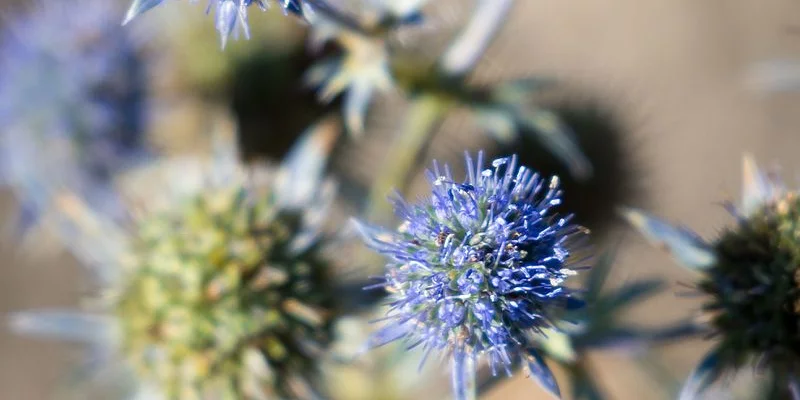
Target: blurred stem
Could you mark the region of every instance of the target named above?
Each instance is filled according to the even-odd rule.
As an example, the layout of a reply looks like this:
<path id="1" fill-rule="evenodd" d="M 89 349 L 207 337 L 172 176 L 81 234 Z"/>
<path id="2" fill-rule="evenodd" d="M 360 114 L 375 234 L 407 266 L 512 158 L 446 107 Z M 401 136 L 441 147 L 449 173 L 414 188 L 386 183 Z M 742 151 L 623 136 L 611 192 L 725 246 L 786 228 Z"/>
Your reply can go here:
<path id="1" fill-rule="evenodd" d="M 373 184 L 369 194 L 366 213 L 368 220 L 374 223 L 384 223 L 390 220 L 392 211 L 390 202 L 384 201 L 393 188 L 402 192 L 406 191 L 419 167 L 437 129 L 451 106 L 450 102 L 441 97 L 424 94 L 414 98 L 407 113 L 405 126 L 396 136 L 393 143 L 389 147 L 389 151 L 378 176 Z"/>
<path id="2" fill-rule="evenodd" d="M 455 351 L 453 358 L 452 385 L 453 387 L 455 400 L 477 400 L 476 386 L 475 382 L 476 378 L 475 361 L 473 356 L 465 351 Z"/>

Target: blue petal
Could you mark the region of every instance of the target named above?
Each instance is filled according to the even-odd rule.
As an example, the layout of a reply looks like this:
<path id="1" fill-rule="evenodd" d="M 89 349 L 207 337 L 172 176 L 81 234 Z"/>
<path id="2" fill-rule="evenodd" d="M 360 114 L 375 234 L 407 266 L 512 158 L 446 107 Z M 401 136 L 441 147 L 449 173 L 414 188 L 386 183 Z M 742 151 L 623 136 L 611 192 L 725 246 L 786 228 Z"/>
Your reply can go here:
<path id="1" fill-rule="evenodd" d="M 164 0 L 134 0 L 127 12 L 122 24 L 125 25 L 138 16 L 151 9 L 161 4 Z"/>
<path id="2" fill-rule="evenodd" d="M 556 379 L 542 357 L 535 351 L 537 350 L 530 348 L 532 349 L 526 349 L 524 355 L 528 369 L 532 378 L 536 380 L 539 385 L 555 398 L 560 398 L 561 397 L 559 388 Z"/>
<path id="3" fill-rule="evenodd" d="M 628 222 L 640 231 L 650 242 L 667 250 L 682 264 L 691 269 L 702 270 L 707 268 L 715 263 L 716 257 L 711 248 L 697 236 L 688 230 L 674 227 L 661 220 L 635 209 L 623 208 L 621 212 Z"/>
<path id="4" fill-rule="evenodd" d="M 687 381 L 684 385 L 679 396 L 679 400 L 694 400 L 715 380 L 716 376 L 714 372 L 718 362 L 718 357 L 716 351 L 712 351 L 707 355 L 693 371 Z"/>

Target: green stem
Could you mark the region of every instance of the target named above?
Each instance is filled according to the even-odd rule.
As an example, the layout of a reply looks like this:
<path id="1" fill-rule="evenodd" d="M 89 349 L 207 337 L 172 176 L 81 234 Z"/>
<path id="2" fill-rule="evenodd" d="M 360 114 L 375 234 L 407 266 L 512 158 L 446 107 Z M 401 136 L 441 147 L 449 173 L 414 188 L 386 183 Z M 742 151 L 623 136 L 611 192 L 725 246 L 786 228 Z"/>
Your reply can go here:
<path id="1" fill-rule="evenodd" d="M 437 129 L 451 106 L 450 102 L 441 97 L 422 94 L 414 99 L 407 114 L 405 126 L 396 136 L 393 142 L 389 147 L 389 151 L 378 175 L 370 190 L 366 215 L 369 221 L 373 223 L 385 223 L 391 220 L 391 204 L 385 200 L 393 188 L 401 192 L 406 191 L 419 167 Z"/>

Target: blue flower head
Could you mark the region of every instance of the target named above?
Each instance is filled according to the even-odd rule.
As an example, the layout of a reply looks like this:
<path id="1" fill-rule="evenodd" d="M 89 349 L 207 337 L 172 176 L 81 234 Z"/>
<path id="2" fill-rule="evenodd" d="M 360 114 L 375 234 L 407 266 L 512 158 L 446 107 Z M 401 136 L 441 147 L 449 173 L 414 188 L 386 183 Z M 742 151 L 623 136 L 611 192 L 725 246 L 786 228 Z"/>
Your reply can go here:
<path id="1" fill-rule="evenodd" d="M 566 279 L 576 273 L 571 267 L 573 239 L 584 230 L 570 223 L 571 216 L 557 216 L 553 210 L 562 202 L 558 178 L 544 179 L 530 169 L 517 165 L 516 156 L 494 160 L 489 168 L 484 169 L 483 153 L 478 153 L 477 163 L 466 155 L 466 180 L 456 184 L 448 167 L 443 170 L 436 164 L 426 174 L 432 186 L 431 198 L 412 205 L 399 198 L 394 199 L 396 214 L 403 221 L 395 233 L 362 225 L 362 231 L 370 247 L 388 257 L 384 286 L 390 294 L 390 304 L 385 327 L 376 334 L 372 344 L 377 345 L 400 339 L 424 348 L 426 353 L 442 349 L 453 354 L 453 383 L 457 398 L 464 398 L 474 378 L 473 362 L 480 356 L 486 355 L 494 373 L 499 366 L 510 373 L 511 366 L 521 359 L 525 360 L 533 375 L 552 393 L 559 393 L 554 379 L 534 347 L 534 337 L 544 329 L 552 327 L 554 319 L 572 300 L 573 292 L 564 285 Z"/>
<path id="2" fill-rule="evenodd" d="M 101 0 L 69 0 L 61 2 L 38 3 L 30 12 L 8 20 L 0 47 L 0 123 L 4 127 L 0 136 L 0 165 L 3 181 L 13 187 L 27 211 L 37 214 L 45 207 L 53 187 L 64 184 L 83 193 L 90 193 L 107 182 L 114 174 L 145 154 L 146 62 L 142 44 L 135 32 L 121 27 L 114 21 L 123 12 L 112 2 Z"/>

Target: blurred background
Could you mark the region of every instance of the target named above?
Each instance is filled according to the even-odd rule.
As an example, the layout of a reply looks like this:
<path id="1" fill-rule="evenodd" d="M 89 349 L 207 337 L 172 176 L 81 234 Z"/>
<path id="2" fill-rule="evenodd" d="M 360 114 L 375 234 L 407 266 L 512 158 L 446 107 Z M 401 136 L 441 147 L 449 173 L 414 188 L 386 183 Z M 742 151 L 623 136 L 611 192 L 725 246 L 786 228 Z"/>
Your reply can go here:
<path id="1" fill-rule="evenodd" d="M 516 2 L 509 19 L 475 72 L 474 81 L 479 84 L 535 74 L 555 76 L 565 83 L 564 92 L 550 100 L 576 131 L 585 152 L 594 163 L 596 179 L 587 183 L 565 180 L 567 207 L 596 232 L 597 246 L 621 243 L 612 283 L 656 276 L 665 278 L 670 288 L 653 300 L 632 309 L 627 319 L 651 324 L 679 320 L 696 309 L 699 300 L 676 297 L 677 283 L 692 278 L 662 253 L 655 252 L 628 228 L 616 226 L 615 204 L 639 205 L 667 219 L 687 224 L 704 236 L 712 236 L 732 221 L 719 202 L 739 198 L 742 153 L 752 152 L 764 167 L 780 166 L 789 185 L 799 184 L 800 93 L 766 93 L 751 83 L 752 66 L 767 59 L 800 57 L 800 4 L 784 0 L 571 0 L 526 0 Z M 212 19 L 203 15 L 203 7 L 172 4 L 148 15 L 137 29 L 162 29 L 148 34 L 153 46 L 166 49 L 165 72 L 154 90 L 170 100 L 172 107 L 154 122 L 161 137 L 153 139 L 161 148 L 176 152 L 198 144 L 191 138 L 206 125 L 207 107 L 229 107 L 240 126 L 240 140 L 245 157 L 279 159 L 304 127 L 329 112 L 339 110 L 339 104 L 319 105 L 312 90 L 302 88 L 301 74 L 316 56 L 304 49 L 305 27 L 273 10 L 265 14 L 251 12 L 254 40 L 232 42 L 221 52 Z M 0 315 L 22 309 L 76 305 L 86 289 L 84 273 L 65 250 L 43 253 L 41 257 L 20 254 L 18 241 L 6 232 L 0 246 Z M 0 328 L 0 399 L 48 399 L 79 352 L 75 347 L 18 336 Z M 361 196 L 375 175 L 371 165 L 385 155 L 387 140 L 400 125 L 405 105 L 398 92 L 378 98 L 368 117 L 365 138 L 356 143 L 346 139 L 332 163 L 347 196 Z M 426 157 L 458 162 L 462 150 L 484 148 L 492 154 L 516 152 L 533 168 L 563 174 L 556 162 L 536 144 L 519 141 L 498 146 L 465 117 L 454 114 L 444 122 Z M 659 398 L 651 378 L 623 355 L 598 353 L 591 361 L 601 371 L 603 387 L 616 399 Z M 431 9 L 429 35 L 437 37 L 421 50 L 434 54 L 467 17 L 472 1 L 440 0 Z M 660 347 L 657 351 L 674 378 L 682 381 L 708 345 L 698 341 Z M 487 394 L 486 399 L 537 398 L 540 389 L 521 374 Z M 3 220 L 12 220 L 17 209 L 12 197 L 4 192 L 0 202 Z M 14 17 L 11 11 L 40 6 L 2 0 L 3 21 Z M 418 178 L 411 191 L 419 193 L 425 188 Z M 345 203 L 338 214 L 352 212 Z"/>

